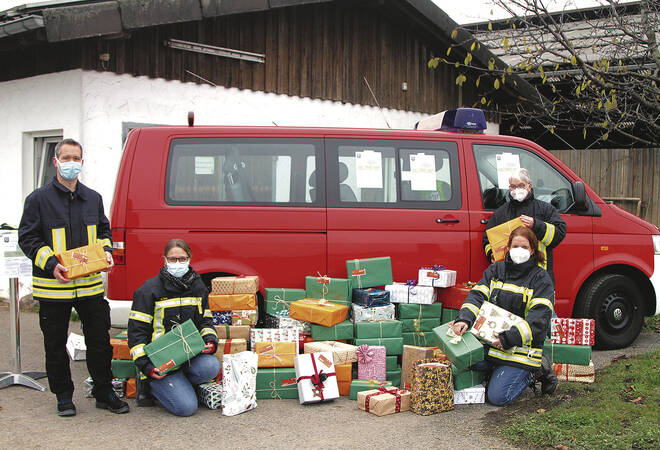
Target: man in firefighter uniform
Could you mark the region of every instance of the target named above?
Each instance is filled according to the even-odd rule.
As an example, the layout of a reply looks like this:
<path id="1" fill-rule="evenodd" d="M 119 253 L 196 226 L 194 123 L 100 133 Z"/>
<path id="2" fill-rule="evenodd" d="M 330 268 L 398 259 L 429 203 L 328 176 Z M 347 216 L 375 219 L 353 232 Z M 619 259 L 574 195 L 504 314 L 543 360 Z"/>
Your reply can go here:
<path id="1" fill-rule="evenodd" d="M 19 246 L 33 262 L 33 295 L 40 303 L 39 320 L 44 339 L 47 372 L 50 389 L 57 397 L 57 411 L 59 416 L 72 416 L 77 413 L 72 398 L 74 390 L 66 347 L 71 309 L 75 308 L 81 320 L 87 349 L 86 356 L 87 366 L 94 383 L 93 394 L 96 400 L 96 407 L 116 413 L 129 412 L 128 404 L 117 397 L 112 388 L 112 373 L 111 369 L 112 349 L 109 338 L 110 312 L 108 303 L 104 298 L 104 289 L 101 274 L 97 273 L 71 280 L 67 276 L 67 270 L 58 261 L 56 255 L 66 250 L 98 242 L 103 244 L 110 268 L 113 264 L 111 238 L 109 222 L 105 215 L 101 195 L 77 181 L 83 163 L 83 149 L 79 143 L 71 139 L 65 139 L 56 146 L 53 162 L 58 172 L 51 182 L 31 193 L 26 199 L 19 229 Z"/>

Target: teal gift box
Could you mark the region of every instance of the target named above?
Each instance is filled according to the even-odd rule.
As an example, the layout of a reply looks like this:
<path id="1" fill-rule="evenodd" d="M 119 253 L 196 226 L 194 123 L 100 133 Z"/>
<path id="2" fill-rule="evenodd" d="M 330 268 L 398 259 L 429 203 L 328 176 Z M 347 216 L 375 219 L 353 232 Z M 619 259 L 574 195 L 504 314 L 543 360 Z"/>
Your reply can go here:
<path id="1" fill-rule="evenodd" d="M 398 304 L 399 319 L 415 319 L 438 318 L 442 318 L 442 303 L 436 302 L 436 303 L 424 305 L 425 304 Z"/>
<path id="2" fill-rule="evenodd" d="M 400 337 L 397 338 L 377 338 L 359 339 L 355 339 L 354 344 L 356 346 L 364 345 L 377 346 L 386 346 L 386 355 L 401 355 L 403 352 L 403 339 Z"/>
<path id="3" fill-rule="evenodd" d="M 135 378 L 137 374 L 137 368 L 132 360 L 120 360 L 114 359 L 111 361 L 112 373 L 114 378 L 119 378 L 124 379 Z"/>
<path id="4" fill-rule="evenodd" d="M 398 369 L 392 370 L 388 370 L 386 373 L 386 378 L 392 385 L 396 387 L 400 387 L 401 383 L 401 375 L 402 371 L 400 367 Z"/>
<path id="5" fill-rule="evenodd" d="M 352 322 L 347 320 L 331 327 L 314 324 L 311 325 L 311 337 L 316 341 L 323 341 L 328 340 L 332 341 L 337 340 L 349 340 L 354 338 L 354 327 Z"/>
<path id="6" fill-rule="evenodd" d="M 404 332 L 402 335 L 404 345 L 410 345 L 422 347 L 433 347 L 438 346 L 438 339 L 434 332 L 430 331 L 431 332 Z"/>
<path id="7" fill-rule="evenodd" d="M 589 366 L 591 359 L 592 347 L 588 345 L 581 345 L 559 344 L 552 343 L 550 340 L 546 340 L 543 349 L 543 354 L 548 356 L 554 363 L 571 364 Z"/>
<path id="8" fill-rule="evenodd" d="M 461 371 L 458 370 L 455 365 L 452 364 L 452 374 L 454 389 L 456 390 L 460 390 L 472 387 L 476 385 L 481 385 L 486 378 L 486 372 L 482 371 L 467 370 Z"/>
<path id="9" fill-rule="evenodd" d="M 144 350 L 151 361 L 159 370 L 161 374 L 169 372 L 173 370 L 202 352 L 205 346 L 205 344 L 193 321 L 189 319 L 182 324 L 173 326 L 171 330 L 145 346 Z"/>
<path id="10" fill-rule="evenodd" d="M 465 370 L 472 365 L 484 359 L 484 345 L 471 333 L 467 332 L 457 338 L 453 333 L 453 328 L 446 323 L 434 329 L 434 333 L 437 335 L 439 346 L 446 355 L 459 371 Z M 451 328 L 451 334 L 448 333 Z"/>
<path id="11" fill-rule="evenodd" d="M 300 300 L 306 297 L 306 291 L 302 289 L 274 288 L 265 288 L 265 307 L 267 314 L 276 315 L 282 311 L 287 311 L 288 313 L 290 303 L 293 301 Z"/>
<path id="12" fill-rule="evenodd" d="M 395 369 L 400 368 L 400 367 L 398 363 L 398 357 L 397 355 L 393 355 L 391 356 L 386 356 L 386 371 L 397 370 Z"/>
<path id="13" fill-rule="evenodd" d="M 360 339 L 369 338 L 394 338 L 402 336 L 402 322 L 395 320 L 388 320 L 390 321 L 367 322 L 355 322 L 355 337 Z"/>
<path id="14" fill-rule="evenodd" d="M 256 378 L 256 399 L 298 399 L 299 397 L 295 371 L 295 368 L 258 368 Z"/>
<path id="15" fill-rule="evenodd" d="M 322 276 L 318 277 L 310 276 L 305 277 L 305 289 L 307 298 L 320 299 L 325 299 L 335 303 L 346 304 L 351 302 L 352 294 L 351 283 L 350 279 L 333 278 Z"/>
<path id="16" fill-rule="evenodd" d="M 448 308 L 443 308 L 441 322 L 443 324 L 454 321 L 458 315 L 459 314 L 459 310 L 450 309 Z"/>
<path id="17" fill-rule="evenodd" d="M 346 260 L 347 276 L 350 280 L 353 288 L 364 288 L 388 285 L 393 283 L 391 261 L 390 257 L 379 257 L 375 258 Z"/>
<path id="18" fill-rule="evenodd" d="M 402 333 L 419 332 L 430 332 L 436 327 L 441 325 L 441 321 L 440 318 L 434 317 L 435 318 L 417 319 L 400 319 L 402 326 Z"/>
<path id="19" fill-rule="evenodd" d="M 357 400 L 357 393 L 363 391 L 368 390 L 377 389 L 382 386 L 390 388 L 394 385 L 389 381 L 365 380 L 352 380 L 350 387 L 350 400 Z"/>

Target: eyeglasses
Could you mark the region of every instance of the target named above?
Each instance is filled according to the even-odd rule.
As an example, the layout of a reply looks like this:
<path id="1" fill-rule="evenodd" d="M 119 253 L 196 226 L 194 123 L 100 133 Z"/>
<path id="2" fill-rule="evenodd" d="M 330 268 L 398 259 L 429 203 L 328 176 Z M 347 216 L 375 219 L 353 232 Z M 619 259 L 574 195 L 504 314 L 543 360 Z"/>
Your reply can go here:
<path id="1" fill-rule="evenodd" d="M 527 187 L 527 183 L 523 183 L 525 182 L 516 185 L 512 184 L 509 185 L 509 189 L 512 190 L 517 189 L 515 188 L 526 189 Z"/>
<path id="2" fill-rule="evenodd" d="M 189 257 L 185 256 L 187 257 L 166 257 L 166 260 L 171 263 L 175 263 L 178 262 L 183 263 L 188 261 L 189 259 Z"/>

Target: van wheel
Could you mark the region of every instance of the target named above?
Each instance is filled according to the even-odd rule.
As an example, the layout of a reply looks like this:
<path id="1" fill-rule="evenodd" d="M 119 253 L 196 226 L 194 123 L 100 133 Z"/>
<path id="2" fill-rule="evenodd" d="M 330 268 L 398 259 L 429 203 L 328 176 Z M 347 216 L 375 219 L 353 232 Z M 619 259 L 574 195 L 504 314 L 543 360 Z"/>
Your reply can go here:
<path id="1" fill-rule="evenodd" d="M 629 277 L 617 274 L 604 274 L 593 279 L 585 288 L 576 305 L 576 317 L 589 318 L 595 319 L 595 349 L 615 349 L 627 347 L 636 339 L 642 328 L 644 315 L 641 295 L 634 283 Z"/>

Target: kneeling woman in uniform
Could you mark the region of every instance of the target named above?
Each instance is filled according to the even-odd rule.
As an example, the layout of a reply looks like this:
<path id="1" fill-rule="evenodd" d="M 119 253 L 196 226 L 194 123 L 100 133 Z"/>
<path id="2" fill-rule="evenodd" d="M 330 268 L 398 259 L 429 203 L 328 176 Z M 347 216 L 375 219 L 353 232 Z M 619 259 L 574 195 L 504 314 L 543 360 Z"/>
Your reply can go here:
<path id="1" fill-rule="evenodd" d="M 152 406 L 154 401 L 149 397 L 149 390 L 158 402 L 170 412 L 179 416 L 189 416 L 197 412 L 198 402 L 194 386 L 208 381 L 216 377 L 220 370 L 220 363 L 213 354 L 216 350 L 217 342 L 217 335 L 212 324 L 212 317 L 208 304 L 208 292 L 200 276 L 190 267 L 191 251 L 187 243 L 181 239 L 172 239 L 166 244 L 164 252 L 164 266 L 157 276 L 146 281 L 134 294 L 128 325 L 128 339 L 131 355 L 138 368 L 148 379 L 138 380 L 138 406 Z M 145 353 L 144 346 L 156 338 L 171 330 L 174 325 L 181 324 L 191 318 L 199 331 L 206 345 L 202 353 L 193 358 L 176 370 L 167 374 L 161 374 Z"/>
<path id="2" fill-rule="evenodd" d="M 483 302 L 488 301 L 524 319 L 525 323 L 502 332 L 492 346 L 487 346 L 485 360 L 473 366 L 473 370 L 492 371 L 487 390 L 488 402 L 498 406 L 507 405 L 516 399 L 526 387 L 533 386 L 534 381 L 541 381 L 543 394 L 553 394 L 558 381 L 547 356 L 542 356 L 543 344 L 554 309 L 554 285 L 548 273 L 538 265 L 542 262 L 543 254 L 537 251 L 538 241 L 533 231 L 526 227 L 519 227 L 513 231 L 509 237 L 507 254 L 504 261 L 495 262 L 487 268 L 478 284 L 473 287 L 461 308 L 453 326 L 454 332 L 458 335 L 464 334 L 473 324 Z"/>

